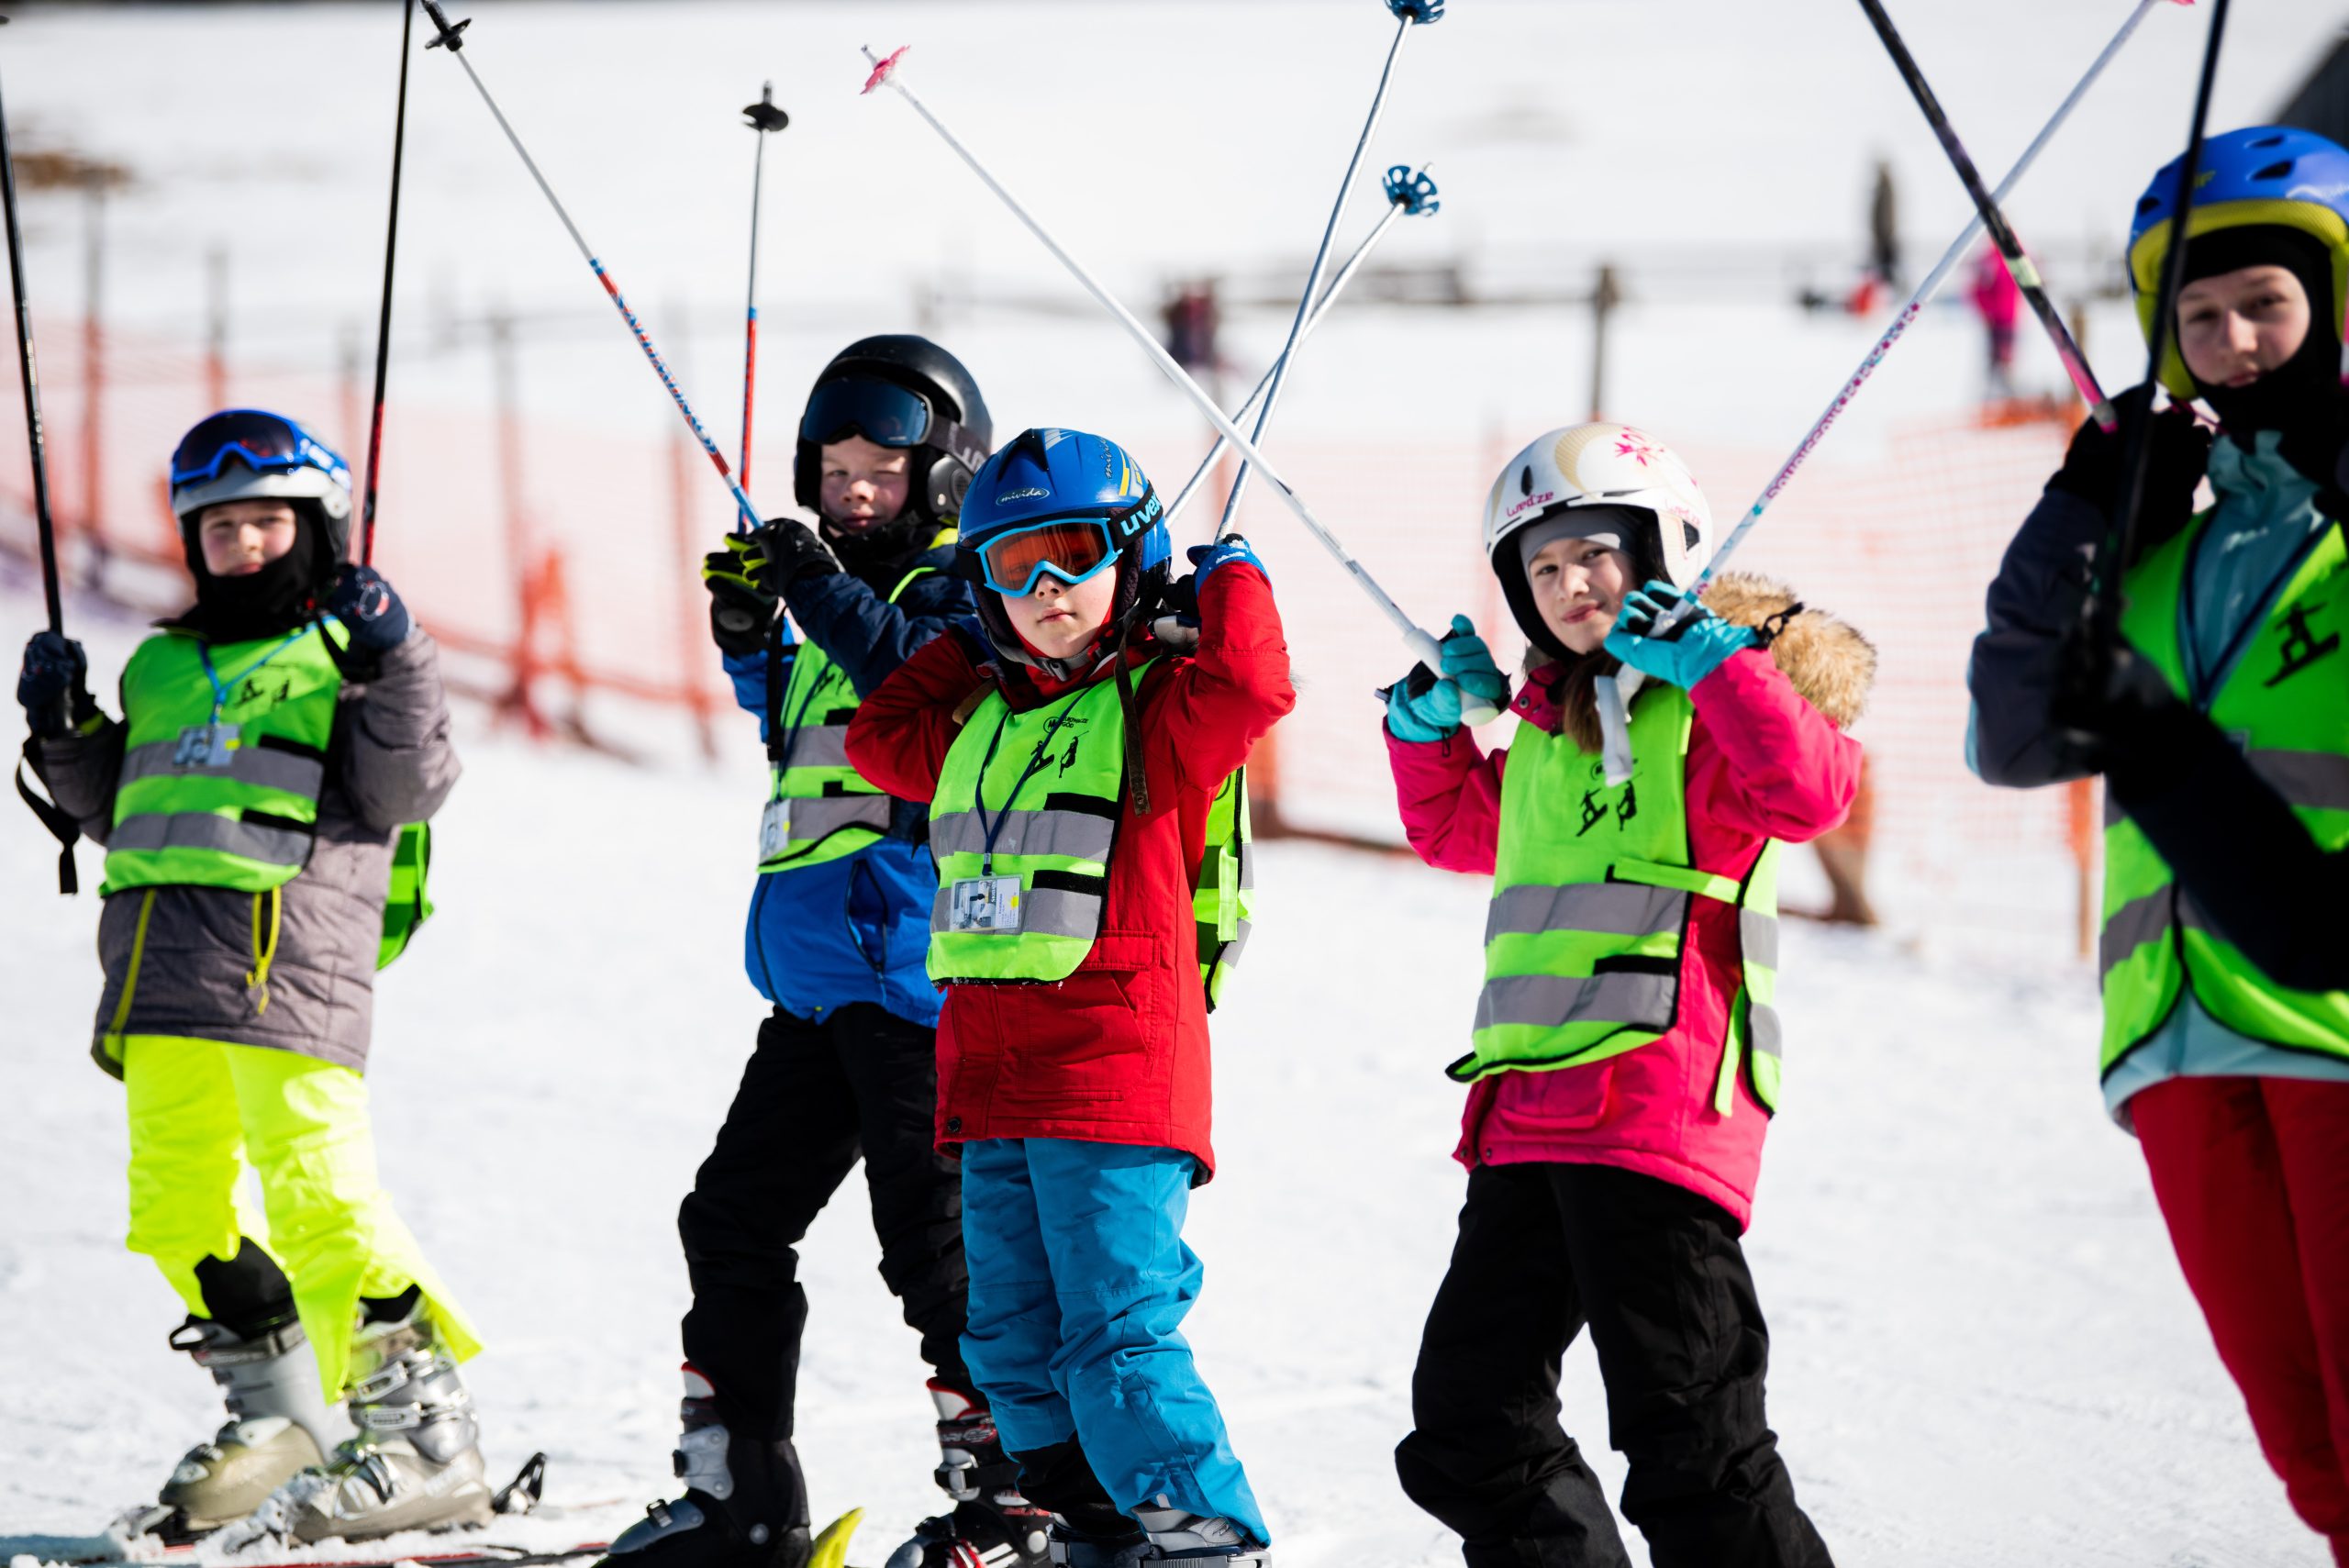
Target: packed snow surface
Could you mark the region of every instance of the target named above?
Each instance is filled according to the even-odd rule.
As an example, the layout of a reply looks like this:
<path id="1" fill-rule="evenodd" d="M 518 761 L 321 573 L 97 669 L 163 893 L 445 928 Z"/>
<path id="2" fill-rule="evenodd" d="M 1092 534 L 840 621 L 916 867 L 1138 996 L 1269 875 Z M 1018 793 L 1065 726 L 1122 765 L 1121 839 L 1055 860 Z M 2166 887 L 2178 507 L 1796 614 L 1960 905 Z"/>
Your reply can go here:
<path id="1" fill-rule="evenodd" d="M 1784 958 L 1788 1077 L 1749 1249 L 1774 1340 L 1770 1412 L 1802 1497 L 1843 1563 L 1893 1567 L 2318 1564 L 2323 1552 L 2290 1517 L 2177 1273 L 2132 1142 L 2106 1120 L 2096 1087 L 2091 977 L 2066 965 L 1989 970 L 1910 956 L 1882 940 L 1792 924 Z M 438 825 L 437 919 L 383 981 L 372 1081 L 384 1180 L 491 1344 L 471 1368 L 494 1467 L 551 1454 L 549 1517 L 495 1527 L 489 1538 L 549 1545 L 611 1536 L 666 1489 L 676 1400 L 676 1322 L 687 1301 L 673 1216 L 729 1100 L 762 1011 L 738 964 L 762 768 L 746 716 L 714 767 L 531 748 L 465 712 L 467 773 Z M 1263 852 L 1257 938 L 1216 1031 L 1219 1178 L 1196 1196 L 1190 1235 L 1209 1273 L 1188 1330 L 1293 1568 L 1448 1564 L 1456 1546 L 1397 1488 L 1388 1451 L 1406 1431 L 1416 1333 L 1445 1262 L 1464 1176 L 1449 1159 L 1462 1094 L 1439 1071 L 1461 1048 L 1477 984 L 1485 883 L 1354 851 L 1277 843 Z M 219 1418 L 208 1378 L 163 1343 L 181 1309 L 148 1261 L 125 1253 L 121 1090 L 88 1062 L 95 900 L 55 897 L 51 846 L 24 814 L 0 816 L 4 917 L 0 1247 L 0 1555 L 91 1529 L 152 1490 Z M 874 1563 L 939 1501 L 923 1366 L 881 1283 L 860 1179 L 853 1175 L 805 1248 L 811 1307 L 798 1429 L 818 1515 L 869 1507 L 856 1560 Z M 1586 1341 L 1568 1357 L 1564 1417 L 1612 1490 L 1603 1394 Z M 107 688 L 133 633 L 75 610 Z M 33 629 L 39 599 L 0 592 L 0 647 Z M 681 737 L 641 724 L 630 742 L 683 750 Z"/>
<path id="2" fill-rule="evenodd" d="M 734 112 L 771 75 L 796 124 L 770 148 L 763 496 L 780 495 L 796 391 L 847 337 L 907 326 L 915 292 L 934 284 L 1045 301 L 1066 315 L 947 315 L 1005 429 L 1053 420 L 1197 437 L 1188 411 L 900 103 L 856 99 L 860 44 L 915 43 L 907 77 L 1139 309 L 1171 278 L 1234 267 L 1300 278 L 1393 27 L 1374 3 L 774 5 L 480 5 L 468 51 L 718 427 L 729 420 L 749 150 Z M 2171 1258 L 2133 1144 L 2105 1119 L 2095 1086 L 2092 976 L 2052 956 L 1965 962 L 1940 948 L 1793 926 L 1784 953 L 1789 1081 L 1749 1246 L 1775 1340 L 1771 1413 L 1804 1502 L 1847 1565 L 2317 1565 L 2323 1551 L 2289 1517 Z M 489 1534 L 542 1547 L 610 1536 L 669 1487 L 684 1275 L 673 1219 L 750 1050 L 761 1006 L 738 967 L 762 766 L 743 718 L 709 768 L 661 723 L 596 715 L 646 762 L 529 746 L 466 712 L 467 775 L 440 823 L 439 918 L 384 982 L 372 1077 L 384 1181 L 491 1342 L 472 1367 L 494 1468 L 550 1452 L 550 1510 Z M 1610 410 L 1686 440 L 1789 448 L 1882 325 L 1785 309 L 1798 284 L 1847 284 L 1874 160 L 1894 164 L 1913 272 L 1964 223 L 1964 198 L 1854 7 L 1824 0 L 1464 0 L 1410 49 L 1371 162 L 1432 160 L 1446 209 L 1382 253 L 1552 284 L 1620 260 L 1632 289 L 1614 341 Z M 1263 853 L 1258 932 L 1217 1034 L 1219 1174 L 1192 1208 L 1209 1284 L 1188 1328 L 1292 1568 L 1449 1564 L 1456 1547 L 1394 1484 L 1418 1326 L 1445 1262 L 1464 1175 L 1449 1159 L 1461 1094 L 1440 1075 L 1467 1033 L 1486 887 L 1404 861 L 1279 844 Z M 18 17 L 0 53 L 21 139 L 121 159 L 135 182 L 109 206 L 108 316 L 125 335 L 199 336 L 206 250 L 228 247 L 239 360 L 331 364 L 338 332 L 373 319 L 395 32 L 383 6 L 51 8 Z M 27 815 L 0 813 L 0 1557 L 86 1532 L 152 1491 L 219 1416 L 208 1378 L 163 1344 L 180 1309 L 148 1262 L 125 1253 L 121 1091 L 87 1062 L 96 903 L 50 893 L 53 851 Z M 452 62 L 419 50 L 413 83 L 395 396 L 462 409 L 489 401 L 476 335 L 454 354 L 434 334 L 501 304 L 556 325 L 529 337 L 528 406 L 599 432 L 666 431 L 674 416 Z M 1588 336 L 1581 312 L 1348 309 L 1315 341 L 1285 401 L 1284 434 L 1397 443 L 1540 429 L 1582 415 Z M 798 1429 L 820 1515 L 867 1505 L 857 1561 L 876 1562 L 939 1498 L 922 1367 L 881 1282 L 855 1177 L 804 1250 L 812 1307 Z M 2135 192 L 2182 139 L 2206 8 L 2162 6 L 2015 201 L 2016 226 L 2045 251 L 2110 254 Z M 1898 6 L 1911 45 L 1993 180 L 2127 12 L 2120 1 Z M 1838 452 L 1975 396 L 1977 333 L 1955 309 L 1922 323 L 1835 438 Z M 2324 48 L 2332 5 L 2238 7 L 2215 123 L 2266 117 Z M 28 197 L 35 305 L 58 319 L 80 308 L 77 201 Z M 1588 1349 L 1567 1362 L 1564 1418 L 1611 1488 L 1620 1482 Z M 1251 526 L 1287 592 L 1326 569 L 1284 520 Z M 2089 348 L 2112 385 L 2137 378 L 2125 311 L 2097 311 Z M 1278 344 L 1281 313 L 1235 310 L 1226 350 L 1252 375 Z M 107 695 L 135 628 L 72 605 Z M 35 590 L 0 583 L 0 651 L 39 623 Z M 44 339 L 44 371 L 75 369 L 68 337 Z M 1464 539 L 1475 493 L 1433 525 Z M 2043 346 L 2026 339 L 2026 375 L 2054 382 Z"/>

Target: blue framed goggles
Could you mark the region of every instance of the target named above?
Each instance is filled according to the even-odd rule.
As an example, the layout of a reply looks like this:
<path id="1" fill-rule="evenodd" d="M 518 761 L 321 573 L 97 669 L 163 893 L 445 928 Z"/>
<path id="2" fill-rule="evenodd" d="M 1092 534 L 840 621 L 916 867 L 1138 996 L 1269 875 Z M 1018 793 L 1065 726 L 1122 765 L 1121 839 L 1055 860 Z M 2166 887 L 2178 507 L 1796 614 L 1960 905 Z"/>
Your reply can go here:
<path id="1" fill-rule="evenodd" d="M 974 547 L 985 584 L 994 591 L 1013 597 L 1026 596 L 1047 573 L 1071 586 L 1082 584 L 1113 563 L 1118 557 L 1108 517 L 1094 515 L 1051 518 L 999 534 Z"/>
<path id="2" fill-rule="evenodd" d="M 1153 489 L 1136 503 L 1113 514 L 1085 513 L 1043 518 L 997 533 L 971 546 L 979 562 L 981 579 L 992 590 L 1011 596 L 1025 596 L 1046 573 L 1074 587 L 1118 561 L 1121 540 L 1128 540 L 1160 522 L 1163 509 Z"/>
<path id="3" fill-rule="evenodd" d="M 206 417 L 186 433 L 173 455 L 170 479 L 173 488 L 217 479 L 228 461 L 235 458 L 257 474 L 312 468 L 347 481 L 347 470 L 341 459 L 293 421 L 262 410 L 229 410 Z"/>

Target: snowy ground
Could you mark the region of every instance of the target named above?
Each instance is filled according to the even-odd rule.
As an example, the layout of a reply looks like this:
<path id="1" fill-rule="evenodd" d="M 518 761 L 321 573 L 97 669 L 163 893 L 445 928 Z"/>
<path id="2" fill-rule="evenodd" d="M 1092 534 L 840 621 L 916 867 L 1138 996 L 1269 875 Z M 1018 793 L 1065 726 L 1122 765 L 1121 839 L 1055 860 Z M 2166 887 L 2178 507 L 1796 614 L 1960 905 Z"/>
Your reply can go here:
<path id="1" fill-rule="evenodd" d="M 2314 1567 L 2171 1261 L 2132 1144 L 2105 1122 L 2093 1084 L 2094 1002 L 2085 972 L 2012 952 L 1995 965 L 1797 926 L 1786 954 L 1791 1081 L 1750 1247 L 1776 1341 L 1773 1412 L 1804 1498 L 1846 1564 Z M 1074 289 L 898 104 L 856 101 L 856 43 L 917 43 L 908 78 L 1139 307 L 1189 272 L 1305 263 L 1392 25 L 1372 0 L 1130 4 L 479 5 L 473 59 L 718 426 L 729 426 L 748 150 L 733 113 L 769 74 L 796 119 L 770 162 L 763 496 L 777 493 L 796 390 L 847 336 L 907 326 L 916 292 L 935 282 L 1074 301 Z M 386 1181 L 493 1342 L 474 1369 L 495 1465 L 551 1452 L 552 1514 L 495 1535 L 549 1545 L 609 1535 L 666 1486 L 685 1283 L 672 1218 L 746 1056 L 760 1008 L 737 963 L 759 763 L 739 725 L 716 771 L 531 750 L 466 715 L 469 775 L 441 821 L 440 918 L 385 981 L 373 1082 Z M 1869 167 L 1893 161 L 1914 265 L 1963 222 L 1962 196 L 1853 6 L 1826 0 L 1463 0 L 1410 53 L 1374 161 L 1434 159 L 1446 210 L 1383 254 L 1580 278 L 1602 257 L 1624 261 L 1634 295 L 1617 326 L 1612 410 L 1691 442 L 1789 448 L 1878 327 L 1782 308 L 1801 278 L 1756 279 L 1755 257 L 1857 248 Z M 1212 1282 L 1190 1326 L 1292 1568 L 1451 1563 L 1454 1548 L 1392 1482 L 1418 1326 L 1446 1256 L 1463 1177 L 1447 1160 L 1460 1094 L 1442 1080 L 1474 997 L 1483 886 L 1394 861 L 1274 845 L 1247 974 L 1219 1026 L 1221 1174 L 1193 1209 Z M 120 331 L 195 340 L 206 250 L 230 247 L 237 355 L 325 367 L 340 327 L 372 317 L 393 60 L 392 6 L 50 7 L 18 18 L 0 50 L 21 139 L 119 157 L 136 181 L 110 207 L 109 315 Z M 26 814 L 0 810 L 0 1557 L 92 1528 L 151 1490 L 217 1415 L 208 1381 L 162 1344 L 178 1308 L 147 1262 L 124 1253 L 120 1091 L 86 1062 L 95 903 L 50 894 L 52 851 Z M 674 418 L 457 72 L 417 53 L 395 395 L 460 413 L 487 402 L 477 337 L 451 353 L 434 332 L 499 304 L 577 324 L 529 340 L 529 413 L 635 439 Z M 1317 340 L 1283 406 L 1285 437 L 1410 444 L 1542 428 L 1581 414 L 1588 334 L 1579 312 L 1408 313 L 1349 306 Z M 862 1198 L 852 1188 L 807 1246 L 813 1318 L 800 1429 L 820 1510 L 868 1504 L 867 1563 L 937 1503 L 920 1365 L 877 1276 Z M 2162 7 L 2016 202 L 2018 228 L 2058 256 L 2109 243 L 2145 176 L 2180 140 L 2205 11 Z M 1903 4 L 1901 24 L 1985 170 L 2001 169 L 2126 11 L 2122 2 Z M 985 314 L 948 318 L 1005 428 L 1061 419 L 1197 439 L 1175 396 L 1102 324 Z M 1838 455 L 1976 395 L 1976 329 L 1954 309 L 1921 324 L 1836 438 Z M 2234 17 L 2217 122 L 2265 117 L 2322 50 L 2340 8 L 2323 0 L 2273 0 Z M 28 198 L 34 302 L 55 320 L 80 309 L 77 203 Z M 1567 1418 L 1612 1485 L 1601 1389 L 1584 1348 L 1569 1362 Z M 2109 306 L 2093 316 L 2090 349 L 2113 383 L 2133 378 L 2132 327 Z M 1325 568 L 1283 521 L 1262 531 L 1286 595 Z M 73 618 L 109 688 L 131 631 L 79 605 Z M 1226 349 L 1252 373 L 1286 323 L 1263 311 L 1232 321 Z M 55 418 L 74 418 L 72 338 L 43 338 Z M 38 598 L 0 576 L 0 651 L 36 625 Z M 397 529 L 402 464 L 451 458 L 393 431 L 388 515 Z M 1686 279 L 1725 256 L 1742 270 L 1718 304 Z M 872 238 L 910 207 L 936 231 L 907 244 Z M 562 512 L 581 545 L 636 520 Z M 1465 529 L 1474 485 L 1442 526 Z"/>
<path id="2" fill-rule="evenodd" d="M 1798 924 L 1785 959 L 1791 1081 L 1750 1247 L 1775 1338 L 1772 1412 L 1804 1499 L 1847 1565 L 2317 1565 L 2323 1554 L 2288 1516 L 2167 1251 L 2132 1144 L 2106 1123 L 2093 1084 L 2089 980 L 2068 968 L 1988 973 Z M 585 753 L 532 750 L 465 716 L 468 775 L 441 820 L 439 920 L 385 980 L 373 1081 L 385 1180 L 492 1341 L 473 1370 L 495 1465 L 549 1451 L 552 1515 L 494 1534 L 540 1543 L 608 1537 L 667 1485 L 677 1319 L 686 1299 L 672 1216 L 730 1093 L 760 1012 L 736 962 L 758 760 L 738 730 L 721 765 L 635 768 Z M 1438 1070 L 1457 1051 L 1475 984 L 1483 884 L 1390 859 L 1274 845 L 1262 862 L 1263 913 L 1241 991 L 1218 1020 L 1219 1178 L 1197 1201 L 1192 1236 L 1211 1273 L 1191 1330 L 1293 1568 L 1450 1563 L 1454 1546 L 1397 1490 L 1387 1452 L 1405 1429 L 1416 1330 L 1445 1261 L 1463 1176 L 1447 1160 L 1460 1096 Z M 124 1253 L 120 1091 L 86 1062 L 95 901 L 54 898 L 48 840 L 17 812 L 0 814 L 0 1103 L 11 1107 L 1 1149 L 0 1557 L 90 1529 L 157 1486 L 180 1451 L 217 1420 L 208 1381 L 162 1343 L 179 1308 L 147 1261 Z M 807 1272 L 814 1305 L 800 1427 L 818 1511 L 870 1507 L 858 1559 L 871 1563 L 935 1501 L 922 1367 L 878 1279 L 862 1197 L 852 1186 L 810 1239 Z M 1619 1483 L 1593 1362 L 1580 1345 L 1569 1360 L 1567 1417 L 1611 1487 Z M 0 648 L 16 646 L 39 612 L 19 584 L 0 593 Z M 117 668 L 130 630 L 98 627 L 91 640 L 101 671 Z"/>

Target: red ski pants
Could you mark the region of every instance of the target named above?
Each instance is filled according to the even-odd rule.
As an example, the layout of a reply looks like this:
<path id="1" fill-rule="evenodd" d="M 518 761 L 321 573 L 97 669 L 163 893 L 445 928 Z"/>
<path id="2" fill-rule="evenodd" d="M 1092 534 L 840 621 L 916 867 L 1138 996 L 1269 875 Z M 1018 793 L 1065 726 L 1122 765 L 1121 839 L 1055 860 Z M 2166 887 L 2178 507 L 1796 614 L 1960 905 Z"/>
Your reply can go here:
<path id="1" fill-rule="evenodd" d="M 2220 1357 L 2243 1394 L 2256 1438 L 2299 1518 L 2331 1543 L 2335 1562 L 2349 1568 L 2349 1084 L 2273 1078 L 2174 1078 L 2132 1096 L 2129 1108 L 2181 1267 L 2210 1326 Z"/>

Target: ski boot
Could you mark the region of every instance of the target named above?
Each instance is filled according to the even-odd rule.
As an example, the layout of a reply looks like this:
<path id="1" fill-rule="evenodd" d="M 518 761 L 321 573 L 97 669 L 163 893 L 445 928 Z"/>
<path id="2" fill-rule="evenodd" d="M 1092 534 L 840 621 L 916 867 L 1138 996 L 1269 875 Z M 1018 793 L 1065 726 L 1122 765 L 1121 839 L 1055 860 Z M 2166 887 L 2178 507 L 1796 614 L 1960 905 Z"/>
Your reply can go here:
<path id="1" fill-rule="evenodd" d="M 247 1515 L 290 1478 L 320 1462 L 332 1442 L 315 1360 L 297 1319 L 289 1318 L 247 1339 L 219 1321 L 191 1316 L 169 1336 L 171 1347 L 186 1352 L 220 1385 L 229 1418 L 212 1439 L 189 1450 L 160 1493 L 156 1505 L 121 1521 L 126 1533 L 150 1537 L 167 1545 L 184 1545 Z"/>
<path id="2" fill-rule="evenodd" d="M 492 1516 L 493 1494 L 484 1473 L 473 1403 L 453 1360 L 438 1347 L 429 1318 L 411 1294 L 396 1300 L 397 1317 L 363 1321 L 352 1345 L 353 1367 L 360 1374 L 348 1397 L 348 1408 L 360 1434 L 339 1445 L 328 1463 L 295 1477 L 264 1506 L 276 1513 L 268 1524 L 287 1541 L 304 1546 L 336 1538 L 360 1541 L 401 1531 L 487 1525 Z"/>
<path id="3" fill-rule="evenodd" d="M 1256 1541 L 1241 1527 L 1227 1518 L 1196 1516 L 1176 1508 L 1141 1507 L 1131 1512 L 1137 1529 L 1122 1534 L 1090 1534 L 1063 1521 L 1053 1526 L 1050 1560 L 1060 1568 L 1148 1568 L 1152 1564 L 1173 1562 L 1207 1568 L 1269 1568 L 1269 1547 Z"/>
<path id="4" fill-rule="evenodd" d="M 763 1444 L 731 1434 L 718 1416 L 714 1386 L 689 1363 L 683 1368 L 685 1389 L 680 1410 L 683 1431 L 673 1457 L 674 1473 L 686 1484 L 684 1497 L 650 1504 L 646 1516 L 615 1540 L 596 1568 L 806 1568 L 812 1549 L 803 1505 L 792 1506 L 804 1496 L 796 1455 L 786 1440 Z"/>
<path id="5" fill-rule="evenodd" d="M 922 1520 L 910 1539 L 887 1559 L 886 1568 L 1041 1568 L 1046 1563 L 1052 1513 L 1023 1497 L 1019 1489 L 1021 1467 L 1003 1451 L 990 1410 L 974 1397 L 934 1378 L 928 1385 L 939 1415 L 937 1429 L 943 1457 L 934 1478 L 956 1503 L 951 1513 Z"/>

